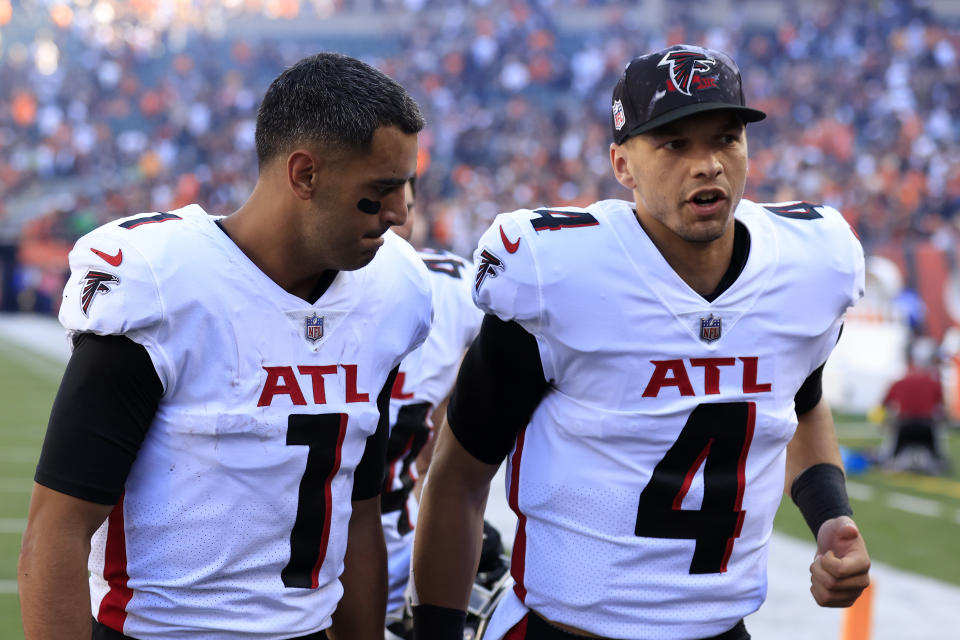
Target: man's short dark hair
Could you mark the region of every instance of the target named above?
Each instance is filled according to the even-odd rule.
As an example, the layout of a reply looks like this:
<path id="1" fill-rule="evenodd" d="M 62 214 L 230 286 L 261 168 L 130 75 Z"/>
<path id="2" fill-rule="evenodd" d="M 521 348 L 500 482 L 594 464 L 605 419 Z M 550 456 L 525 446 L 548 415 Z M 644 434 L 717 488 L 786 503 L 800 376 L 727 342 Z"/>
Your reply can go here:
<path id="1" fill-rule="evenodd" d="M 281 73 L 270 85 L 259 108 L 255 136 L 258 159 L 261 168 L 276 155 L 292 150 L 295 146 L 309 142 L 319 143 L 334 151 L 368 151 L 375 131 L 380 126 L 395 126 L 408 135 L 418 133 L 425 125 L 418 106 L 401 85 L 378 70 L 360 60 L 340 54 L 325 52 L 302 59 Z"/>

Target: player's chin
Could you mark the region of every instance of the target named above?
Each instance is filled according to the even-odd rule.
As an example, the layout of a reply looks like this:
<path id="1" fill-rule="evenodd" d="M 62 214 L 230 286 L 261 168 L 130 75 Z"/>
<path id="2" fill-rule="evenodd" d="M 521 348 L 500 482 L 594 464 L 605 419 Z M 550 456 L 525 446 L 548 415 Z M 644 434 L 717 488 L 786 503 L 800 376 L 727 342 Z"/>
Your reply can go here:
<path id="1" fill-rule="evenodd" d="M 364 238 L 361 242 L 352 258 L 350 265 L 343 270 L 352 270 L 362 268 L 371 262 L 375 257 L 377 253 L 384 243 L 383 237 L 373 238 Z"/>
<path id="2" fill-rule="evenodd" d="M 700 221 L 694 224 L 688 225 L 683 234 L 683 238 L 687 241 L 693 243 L 710 243 L 722 237 L 726 226 L 722 220 L 714 221 Z"/>

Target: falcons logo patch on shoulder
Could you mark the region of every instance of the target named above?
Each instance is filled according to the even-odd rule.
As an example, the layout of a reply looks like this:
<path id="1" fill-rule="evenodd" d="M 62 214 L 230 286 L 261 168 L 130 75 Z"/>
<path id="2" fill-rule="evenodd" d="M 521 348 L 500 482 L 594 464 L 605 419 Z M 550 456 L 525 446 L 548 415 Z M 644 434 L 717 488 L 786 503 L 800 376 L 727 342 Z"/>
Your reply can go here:
<path id="1" fill-rule="evenodd" d="M 691 89 L 695 76 L 709 72 L 716 63 L 715 59 L 697 51 L 687 50 L 675 50 L 667 53 L 656 66 L 661 67 L 668 67 L 668 76 L 675 89 L 685 95 L 691 96 Z"/>
<path id="2" fill-rule="evenodd" d="M 478 293 L 481 286 L 487 276 L 496 277 L 498 273 L 505 270 L 505 266 L 500 258 L 485 248 L 481 252 L 475 277 L 475 289 Z"/>
<path id="3" fill-rule="evenodd" d="M 119 283 L 120 279 L 116 275 L 103 271 L 90 269 L 81 280 L 81 309 L 85 317 L 88 316 L 88 310 L 96 294 L 101 293 L 105 294 L 111 291 L 111 285 Z"/>

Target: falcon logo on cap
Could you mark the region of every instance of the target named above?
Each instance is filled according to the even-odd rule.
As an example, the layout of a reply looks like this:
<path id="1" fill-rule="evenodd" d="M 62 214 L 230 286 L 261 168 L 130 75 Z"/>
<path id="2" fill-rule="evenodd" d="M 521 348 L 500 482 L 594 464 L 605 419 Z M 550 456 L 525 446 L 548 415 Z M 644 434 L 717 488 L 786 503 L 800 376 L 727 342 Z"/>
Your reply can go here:
<path id="1" fill-rule="evenodd" d="M 716 60 L 700 52 L 688 50 L 674 50 L 668 52 L 658 63 L 657 67 L 668 67 L 668 76 L 673 87 L 684 95 L 691 96 L 691 87 L 696 75 L 709 72 L 716 64 Z M 714 86 L 713 83 L 706 86 Z"/>

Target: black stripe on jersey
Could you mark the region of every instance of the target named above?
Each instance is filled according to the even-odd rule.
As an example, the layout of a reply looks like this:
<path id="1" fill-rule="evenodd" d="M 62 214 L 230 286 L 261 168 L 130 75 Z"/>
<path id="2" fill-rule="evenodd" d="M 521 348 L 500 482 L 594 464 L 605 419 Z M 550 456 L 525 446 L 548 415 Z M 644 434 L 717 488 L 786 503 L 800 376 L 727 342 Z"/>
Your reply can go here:
<path id="1" fill-rule="evenodd" d="M 35 477 L 37 483 L 71 496 L 106 505 L 116 504 L 123 490 L 126 478 L 150 426 L 163 392 L 162 385 L 145 347 L 123 336 L 101 336 L 82 332 L 74 338 L 74 349 L 63 376 L 52 410 Z"/>
<path id="2" fill-rule="evenodd" d="M 389 399 L 399 369 L 399 365 L 390 372 L 377 398 L 377 406 L 380 416 L 376 433 L 367 437 L 364 453 L 355 471 L 352 500 L 362 500 L 372 498 L 380 494 L 384 484 L 386 472 L 387 446 L 389 435 Z"/>
<path id="3" fill-rule="evenodd" d="M 170 220 L 181 220 L 181 217 L 170 213 L 159 213 L 154 215 L 136 218 L 120 223 L 119 226 L 129 230 L 145 224 L 154 223 L 158 223 Z"/>
<path id="4" fill-rule="evenodd" d="M 488 313 L 484 318 L 480 331 L 464 358 L 448 406 L 448 419 L 452 431 L 464 448 L 477 459 L 488 464 L 499 464 L 512 449 L 518 433 L 526 424 L 548 388 L 536 339 L 515 322 L 505 322 Z"/>

